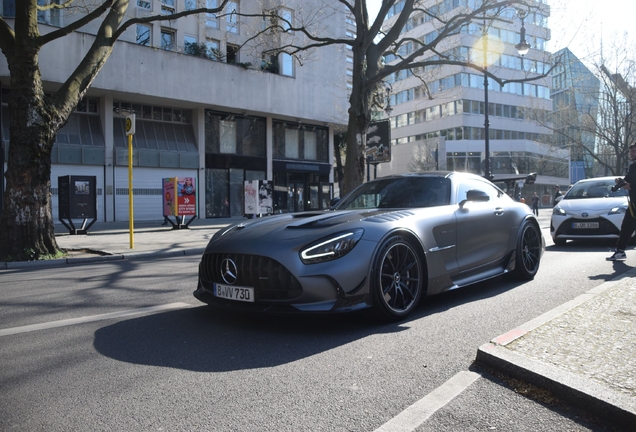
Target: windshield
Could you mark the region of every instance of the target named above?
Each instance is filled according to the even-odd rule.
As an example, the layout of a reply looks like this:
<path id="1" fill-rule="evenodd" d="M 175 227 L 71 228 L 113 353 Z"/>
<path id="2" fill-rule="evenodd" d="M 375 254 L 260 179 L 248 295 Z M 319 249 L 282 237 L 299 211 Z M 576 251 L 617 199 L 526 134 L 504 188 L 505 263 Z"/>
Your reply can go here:
<path id="1" fill-rule="evenodd" d="M 450 204 L 450 195 L 451 183 L 450 179 L 439 177 L 407 177 L 403 178 L 397 178 L 381 179 L 366 183 L 360 186 L 350 194 L 346 196 L 334 207 L 339 210 L 350 209 L 385 208 L 407 208 L 441 206 Z"/>
<path id="2" fill-rule="evenodd" d="M 614 179 L 609 180 L 587 181 L 576 183 L 566 194 L 563 199 L 574 199 L 597 198 L 618 197 L 627 196 L 628 192 L 624 189 L 620 188 L 616 192 L 612 192 L 611 189 L 615 184 Z"/>

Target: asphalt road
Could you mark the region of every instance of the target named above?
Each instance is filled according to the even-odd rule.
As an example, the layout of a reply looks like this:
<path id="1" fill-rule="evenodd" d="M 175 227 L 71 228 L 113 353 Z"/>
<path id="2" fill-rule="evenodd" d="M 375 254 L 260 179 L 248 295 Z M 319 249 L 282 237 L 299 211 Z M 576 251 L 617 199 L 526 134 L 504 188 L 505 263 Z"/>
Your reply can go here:
<path id="1" fill-rule="evenodd" d="M 397 324 L 378 324 L 361 315 L 318 317 L 258 317 L 215 312 L 192 297 L 198 262 L 186 257 L 157 260 L 128 260 L 90 265 L 0 271 L 0 430 L 37 431 L 113 430 L 218 431 L 459 431 L 507 430 L 524 431 L 591 431 L 612 429 L 550 396 L 499 376 L 473 363 L 479 345 L 577 296 L 636 265 L 636 252 L 629 253 L 626 263 L 606 263 L 607 243 L 573 244 L 557 248 L 550 245 L 534 282 L 522 283 L 503 278 L 427 299 L 407 321 Z"/>

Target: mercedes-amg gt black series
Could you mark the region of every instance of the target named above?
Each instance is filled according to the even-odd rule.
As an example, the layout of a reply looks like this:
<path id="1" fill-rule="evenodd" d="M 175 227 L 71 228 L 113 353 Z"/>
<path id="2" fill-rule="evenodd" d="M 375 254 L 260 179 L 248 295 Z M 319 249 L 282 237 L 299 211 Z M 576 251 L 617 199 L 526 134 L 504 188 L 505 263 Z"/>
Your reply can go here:
<path id="1" fill-rule="evenodd" d="M 209 242 L 199 265 L 199 281 L 194 297 L 212 306 L 267 312 L 299 312 L 310 313 L 343 312 L 371 308 L 381 319 L 400 320 L 412 312 L 422 297 L 454 289 L 508 273 L 529 280 L 537 273 L 545 244 L 538 222 L 527 205 L 515 201 L 486 179 L 472 174 L 453 172 L 427 172 L 386 177 L 364 183 L 342 199 L 330 211 L 315 211 L 275 215 L 244 221 L 219 230 Z"/>

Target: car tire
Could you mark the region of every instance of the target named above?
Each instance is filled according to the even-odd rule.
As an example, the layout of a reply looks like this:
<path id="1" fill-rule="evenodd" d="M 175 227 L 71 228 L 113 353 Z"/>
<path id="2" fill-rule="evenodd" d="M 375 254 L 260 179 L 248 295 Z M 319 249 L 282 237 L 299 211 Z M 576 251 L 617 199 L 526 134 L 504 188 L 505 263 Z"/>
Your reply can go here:
<path id="1" fill-rule="evenodd" d="M 514 276 L 519 279 L 528 280 L 532 280 L 536 274 L 539 268 L 542 250 L 542 244 L 541 233 L 538 227 L 533 223 L 529 221 L 525 221 L 522 225 L 519 234 L 516 251 Z"/>
<path id="2" fill-rule="evenodd" d="M 398 321 L 406 317 L 417 305 L 422 295 L 424 283 L 424 266 L 420 255 L 409 239 L 400 235 L 396 235 L 384 240 L 374 260 L 371 285 L 373 300 L 373 310 L 376 317 L 386 321 Z"/>

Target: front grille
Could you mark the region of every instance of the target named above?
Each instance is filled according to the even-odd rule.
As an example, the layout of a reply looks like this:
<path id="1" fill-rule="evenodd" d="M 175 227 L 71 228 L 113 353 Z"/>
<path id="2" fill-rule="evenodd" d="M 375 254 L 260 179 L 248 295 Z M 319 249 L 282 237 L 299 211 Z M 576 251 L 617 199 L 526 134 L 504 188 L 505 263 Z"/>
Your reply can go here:
<path id="1" fill-rule="evenodd" d="M 226 284 L 221 275 L 223 259 L 231 259 L 237 266 L 237 279 L 233 285 L 238 286 L 254 287 L 256 300 L 261 301 L 289 300 L 297 298 L 302 294 L 302 288 L 299 282 L 285 267 L 275 260 L 265 257 L 253 255 L 233 254 L 215 253 L 211 254 L 204 254 L 199 268 L 199 275 L 201 282 L 207 289 L 211 290 L 213 282 Z"/>
<path id="2" fill-rule="evenodd" d="M 584 235 L 588 236 L 603 235 L 619 235 L 619 231 L 614 224 L 604 218 L 586 219 L 581 219 L 571 218 L 563 222 L 560 226 L 557 235 L 563 234 L 564 235 Z M 572 224 L 576 222 L 599 222 L 599 229 L 576 229 L 572 228 Z"/>

